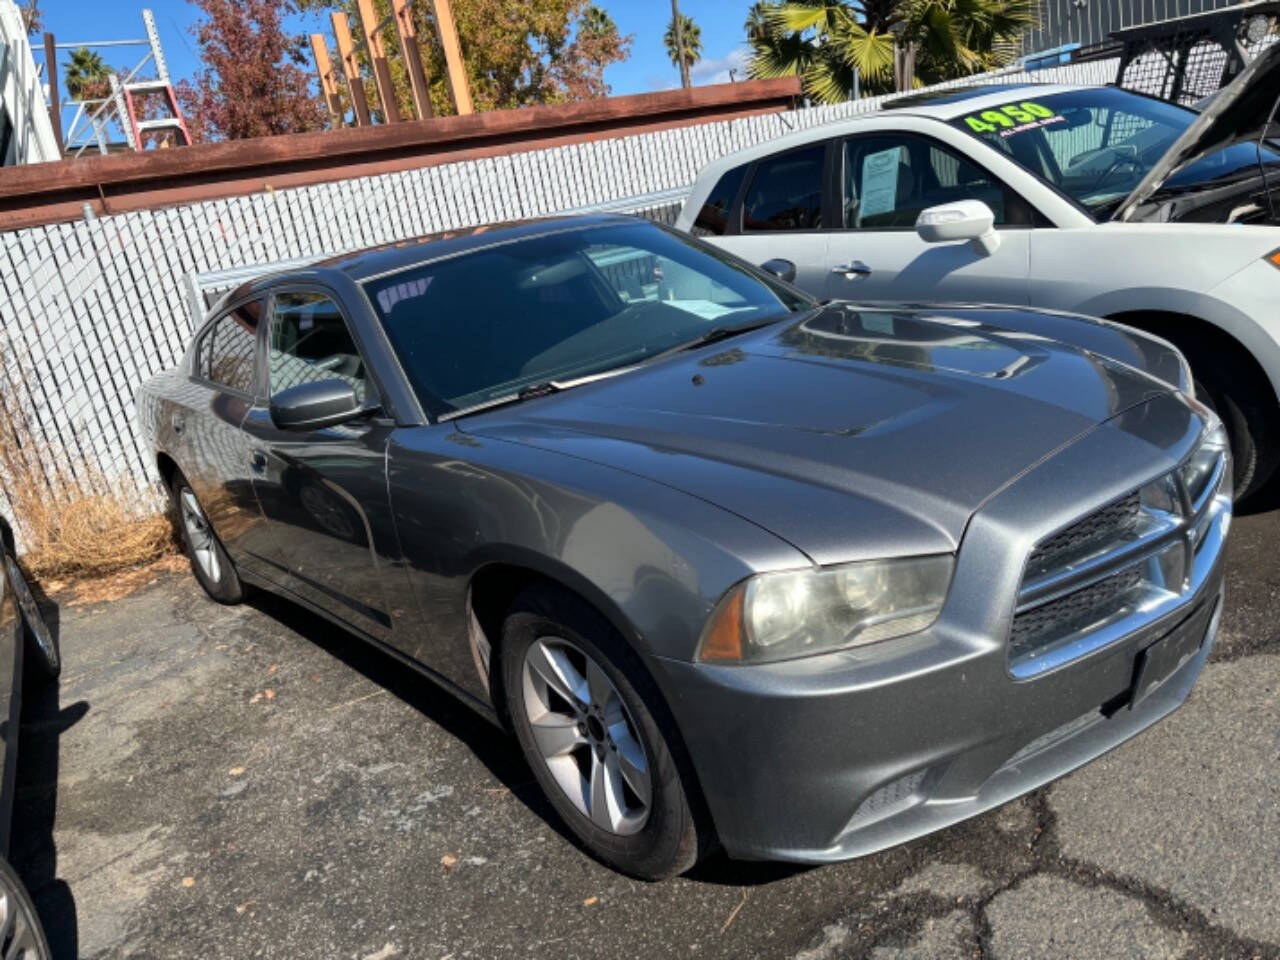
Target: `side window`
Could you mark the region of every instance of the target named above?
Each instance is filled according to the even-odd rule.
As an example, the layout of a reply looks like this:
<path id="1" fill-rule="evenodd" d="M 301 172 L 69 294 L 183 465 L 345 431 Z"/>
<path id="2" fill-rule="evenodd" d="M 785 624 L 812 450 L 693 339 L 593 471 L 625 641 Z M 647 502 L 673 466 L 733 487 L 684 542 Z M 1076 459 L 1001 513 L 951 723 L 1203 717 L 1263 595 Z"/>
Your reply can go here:
<path id="1" fill-rule="evenodd" d="M 728 224 L 728 216 L 745 175 L 746 167 L 742 166 L 734 169 L 723 175 L 713 189 L 700 209 L 693 226 L 692 234 L 701 236 L 725 234 Z"/>
<path id="2" fill-rule="evenodd" d="M 304 383 L 339 379 L 351 384 L 361 404 L 367 400 L 367 376 L 364 363 L 342 314 L 334 300 L 324 294 L 304 292 L 284 292 L 275 295 L 270 332 L 268 363 L 270 392 L 273 397 L 282 391 Z"/>
<path id="3" fill-rule="evenodd" d="M 798 231 L 818 229 L 822 226 L 821 216 L 826 144 L 821 143 L 762 160 L 758 163 L 744 202 L 743 227 L 748 230 L 763 231 Z"/>
<path id="4" fill-rule="evenodd" d="M 211 382 L 246 393 L 252 393 L 254 388 L 257 333 L 263 306 L 262 301 L 252 301 L 233 309 L 216 321 L 204 337 L 198 360 L 200 375 Z"/>
<path id="5" fill-rule="evenodd" d="M 844 144 L 842 184 L 843 225 L 847 229 L 912 229 L 920 212 L 930 207 L 963 199 L 978 199 L 992 208 L 997 225 L 1027 222 L 1023 206 L 1003 184 L 968 160 L 935 141 L 899 135 L 877 135 L 850 139 Z"/>

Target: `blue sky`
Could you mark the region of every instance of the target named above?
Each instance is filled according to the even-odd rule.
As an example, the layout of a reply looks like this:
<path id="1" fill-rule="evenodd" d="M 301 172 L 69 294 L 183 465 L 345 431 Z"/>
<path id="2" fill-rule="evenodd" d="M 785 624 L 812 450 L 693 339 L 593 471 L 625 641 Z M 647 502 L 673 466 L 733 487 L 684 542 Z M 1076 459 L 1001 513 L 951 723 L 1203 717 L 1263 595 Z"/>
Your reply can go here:
<path id="1" fill-rule="evenodd" d="M 197 20 L 198 11 L 186 0 L 40 0 L 46 30 L 54 32 L 59 42 L 133 38 L 144 36 L 140 12 L 144 5 L 153 10 L 170 70 L 175 78 L 190 75 L 197 67 L 198 59 L 189 27 Z M 608 69 L 605 75 L 615 94 L 638 93 L 678 86 L 679 75 L 666 56 L 661 39 L 670 17 L 669 0 L 596 0 L 615 19 L 622 33 L 635 35 L 629 60 Z M 681 10 L 701 27 L 704 61 L 693 69 L 693 83 L 727 82 L 729 67 L 739 67 L 738 76 L 743 77 L 743 23 L 750 5 L 749 0 L 682 0 Z M 112 66 L 131 68 L 145 52 L 140 48 L 111 48 L 100 51 Z M 327 16 L 296 17 L 291 27 L 301 32 L 330 33 Z"/>

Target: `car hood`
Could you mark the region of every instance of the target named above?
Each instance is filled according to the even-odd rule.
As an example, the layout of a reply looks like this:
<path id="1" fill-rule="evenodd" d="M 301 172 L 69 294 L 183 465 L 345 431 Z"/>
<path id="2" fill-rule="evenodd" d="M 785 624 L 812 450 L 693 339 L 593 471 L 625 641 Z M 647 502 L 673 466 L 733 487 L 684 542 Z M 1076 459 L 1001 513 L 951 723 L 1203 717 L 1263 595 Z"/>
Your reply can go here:
<path id="1" fill-rule="evenodd" d="M 1123 221 L 1131 219 L 1140 205 L 1152 196 L 1176 170 L 1214 151 L 1239 142 L 1257 142 L 1271 118 L 1280 97 L 1280 44 L 1272 44 L 1251 61 L 1234 81 L 1212 98 L 1197 118 L 1176 140 L 1116 210 L 1113 219 Z"/>
<path id="2" fill-rule="evenodd" d="M 820 563 L 954 550 L 972 513 L 988 498 L 1022 473 L 1117 413 L 1171 390 L 1170 386 L 1121 363 L 1030 333 L 997 328 L 969 313 L 832 305 L 810 315 L 557 394 L 457 419 L 457 429 L 591 460 L 651 479 L 723 507 L 769 530 Z"/>

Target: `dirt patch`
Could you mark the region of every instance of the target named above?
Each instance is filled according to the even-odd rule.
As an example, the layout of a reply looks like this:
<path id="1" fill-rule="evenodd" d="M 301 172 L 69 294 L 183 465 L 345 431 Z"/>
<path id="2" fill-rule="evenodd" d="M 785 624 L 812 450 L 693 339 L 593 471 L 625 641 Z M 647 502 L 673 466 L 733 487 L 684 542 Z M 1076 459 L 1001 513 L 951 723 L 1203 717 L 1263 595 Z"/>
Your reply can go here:
<path id="1" fill-rule="evenodd" d="M 77 578 L 48 578 L 41 581 L 41 585 L 49 597 L 60 605 L 75 607 L 115 601 L 129 596 L 156 583 L 164 577 L 189 571 L 189 562 L 186 556 L 173 548 L 152 562 L 115 573 L 93 577 Z"/>

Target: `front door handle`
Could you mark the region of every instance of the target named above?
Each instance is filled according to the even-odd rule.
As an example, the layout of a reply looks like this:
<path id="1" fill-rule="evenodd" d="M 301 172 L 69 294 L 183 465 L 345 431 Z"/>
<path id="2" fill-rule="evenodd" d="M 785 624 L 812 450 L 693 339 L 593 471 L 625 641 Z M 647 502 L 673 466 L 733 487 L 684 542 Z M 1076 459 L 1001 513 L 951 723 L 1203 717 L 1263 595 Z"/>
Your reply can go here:
<path id="1" fill-rule="evenodd" d="M 830 269 L 833 274 L 842 275 L 845 279 L 853 281 L 860 280 L 870 276 L 872 272 L 871 268 L 858 259 L 850 263 L 838 264 Z"/>
<path id="2" fill-rule="evenodd" d="M 267 459 L 264 453 L 260 451 L 255 451 L 251 457 L 251 467 L 255 473 L 263 473 L 267 465 Z"/>

